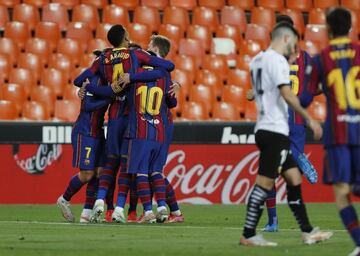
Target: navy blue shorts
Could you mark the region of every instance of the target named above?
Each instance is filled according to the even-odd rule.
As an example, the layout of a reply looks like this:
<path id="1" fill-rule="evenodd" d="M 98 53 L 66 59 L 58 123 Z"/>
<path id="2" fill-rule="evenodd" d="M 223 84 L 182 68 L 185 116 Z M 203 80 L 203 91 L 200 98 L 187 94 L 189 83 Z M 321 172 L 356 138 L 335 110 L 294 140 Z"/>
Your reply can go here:
<path id="1" fill-rule="evenodd" d="M 126 172 L 132 174 L 149 174 L 153 172 L 162 172 L 163 164 L 163 158 L 161 154 L 161 148 L 164 144 L 156 141 L 143 140 L 135 139 L 125 139 L 122 145 L 122 166 L 121 171 Z"/>
<path id="2" fill-rule="evenodd" d="M 121 154 L 121 147 L 125 131 L 126 131 L 128 124 L 128 116 L 124 116 L 120 118 L 115 120 L 109 120 L 107 129 L 106 150 L 107 154 L 109 155 L 120 156 Z"/>
<path id="3" fill-rule="evenodd" d="M 325 148 L 324 163 L 324 168 L 323 183 L 328 184 L 342 183 L 346 183 L 351 184 L 360 182 L 360 166 L 359 162 L 360 156 L 360 146 L 337 145 Z"/>
<path id="4" fill-rule="evenodd" d="M 103 167 L 105 163 L 106 158 L 105 145 L 105 137 L 93 137 L 81 134 L 75 128 L 72 132 L 72 137 L 73 157 L 72 166 L 81 170 L 95 170 L 96 167 Z"/>

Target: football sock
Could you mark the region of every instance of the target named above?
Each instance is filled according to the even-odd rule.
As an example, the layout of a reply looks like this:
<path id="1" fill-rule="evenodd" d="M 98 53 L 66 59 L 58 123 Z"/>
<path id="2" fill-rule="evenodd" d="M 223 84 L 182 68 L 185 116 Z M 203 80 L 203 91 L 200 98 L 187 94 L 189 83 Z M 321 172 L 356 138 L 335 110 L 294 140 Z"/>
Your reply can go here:
<path id="1" fill-rule="evenodd" d="M 165 182 L 162 174 L 158 172 L 155 172 L 151 174 L 151 186 L 152 190 L 155 195 L 157 201 L 158 207 L 165 206 L 166 208 L 166 193 Z"/>
<path id="2" fill-rule="evenodd" d="M 78 176 L 78 174 L 75 174 L 71 179 L 67 188 L 64 194 L 63 193 L 63 198 L 68 201 L 70 201 L 73 195 L 77 193 L 82 187 L 85 183 L 81 182 L 81 181 Z"/>
<path id="3" fill-rule="evenodd" d="M 98 188 L 98 179 L 95 174 L 94 176 L 88 183 L 86 189 L 86 198 L 84 206 L 84 209 L 93 209 L 94 203 L 95 202 Z"/>
<path id="4" fill-rule="evenodd" d="M 359 248 L 360 244 L 360 230 L 358 221 L 357 214 L 353 206 L 351 205 L 344 208 L 340 211 L 340 215 L 343 223 L 346 228 L 351 236 L 357 247 L 358 246 Z"/>
<path id="5" fill-rule="evenodd" d="M 98 192 L 97 199 L 100 199 L 105 200 L 106 197 L 109 189 L 113 182 L 114 183 L 115 183 L 114 178 L 114 170 L 116 170 L 119 166 L 120 161 L 118 158 L 114 158 L 108 157 L 105 166 L 101 172 L 99 178 L 99 187 Z"/>
<path id="6" fill-rule="evenodd" d="M 152 207 L 151 196 L 149 180 L 148 175 L 137 175 L 136 180 L 136 186 L 138 195 L 143 205 L 144 211 L 152 211 Z"/>
<path id="7" fill-rule="evenodd" d="M 130 181 L 130 192 L 129 207 L 128 212 L 136 211 L 137 207 L 138 197 L 136 189 L 136 184 L 135 175 L 132 175 Z"/>
<path id="8" fill-rule="evenodd" d="M 268 216 L 268 224 L 271 225 L 275 223 L 276 224 L 277 224 L 277 220 L 276 205 L 276 190 L 275 185 L 272 190 L 269 192 L 265 202 L 266 204 Z"/>
<path id="9" fill-rule="evenodd" d="M 119 207 L 124 208 L 126 201 L 127 196 L 129 188 L 130 180 L 130 176 L 128 173 L 124 173 L 120 172 L 118 179 L 118 193 L 117 202 L 116 206 Z"/>
<path id="10" fill-rule="evenodd" d="M 302 232 L 311 232 L 313 228 L 310 224 L 307 213 L 305 205 L 303 202 L 302 198 L 301 189 L 301 185 L 293 186 L 289 186 L 288 184 L 287 189 L 287 196 L 288 204 Z"/>
<path id="11" fill-rule="evenodd" d="M 264 204 L 264 202 L 268 194 L 268 190 L 264 189 L 257 185 L 255 185 L 250 195 L 247 206 L 246 218 L 243 232 L 243 236 L 246 238 L 250 238 L 256 234 L 255 230 L 261 216 L 263 210 Z"/>
<path id="12" fill-rule="evenodd" d="M 110 186 L 106 194 L 106 201 L 105 199 L 107 206 L 107 210 L 114 210 L 114 204 L 113 202 L 114 198 L 114 194 L 116 185 L 116 179 L 118 171 L 118 165 L 114 166 L 115 169 L 113 169 L 113 181 Z"/>
<path id="13" fill-rule="evenodd" d="M 166 202 L 169 207 L 171 212 L 174 212 L 179 210 L 179 207 L 176 199 L 175 192 L 171 184 L 170 183 L 166 177 L 164 180 L 165 181 L 166 191 Z"/>

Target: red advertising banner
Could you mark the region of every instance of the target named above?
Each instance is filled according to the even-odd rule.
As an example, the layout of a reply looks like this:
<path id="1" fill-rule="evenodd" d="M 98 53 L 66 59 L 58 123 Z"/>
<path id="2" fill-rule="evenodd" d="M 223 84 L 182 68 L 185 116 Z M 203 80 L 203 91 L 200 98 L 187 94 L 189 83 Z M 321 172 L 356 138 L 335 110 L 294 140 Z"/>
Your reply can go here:
<path id="1" fill-rule="evenodd" d="M 171 146 L 167 164 L 165 168 L 165 173 L 175 189 L 177 197 L 180 202 L 199 204 L 235 204 L 244 203 L 253 185 L 257 173 L 259 153 L 255 145 L 190 145 L 175 145 Z M 43 144 L 39 145 L 0 145 L 0 162 L 1 166 L 0 191 L 0 204 L 44 204 L 55 203 L 59 195 L 63 193 L 71 177 L 78 171 L 71 167 L 72 153 L 71 145 L 51 144 Z M 304 150 L 319 173 L 319 183 L 312 185 L 304 179 L 302 191 L 306 202 L 333 202 L 333 193 L 331 187 L 323 185 L 321 181 L 323 154 L 323 149 L 321 145 L 307 145 Z M 282 179 L 278 179 L 277 184 L 278 191 L 277 198 L 278 202 L 286 202 L 286 187 Z M 84 189 L 73 198 L 72 203 L 82 203 L 84 199 Z"/>

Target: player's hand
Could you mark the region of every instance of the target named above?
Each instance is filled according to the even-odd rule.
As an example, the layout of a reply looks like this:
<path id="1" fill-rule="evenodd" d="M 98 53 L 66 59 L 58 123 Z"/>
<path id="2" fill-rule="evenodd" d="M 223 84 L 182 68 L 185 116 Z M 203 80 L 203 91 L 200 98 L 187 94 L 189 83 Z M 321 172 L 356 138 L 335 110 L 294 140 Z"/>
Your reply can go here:
<path id="1" fill-rule="evenodd" d="M 130 83 L 130 74 L 128 73 L 123 73 L 125 74 L 121 74 L 118 78 L 118 82 L 121 84 L 126 85 Z"/>
<path id="2" fill-rule="evenodd" d="M 114 93 L 117 94 L 121 92 L 123 88 L 123 87 L 119 80 L 115 81 L 111 84 L 111 87 Z"/>
<path id="3" fill-rule="evenodd" d="M 254 93 L 252 89 L 251 89 L 247 91 L 246 97 L 248 101 L 251 101 L 255 99 L 255 97 Z"/>
<path id="4" fill-rule="evenodd" d="M 175 81 L 173 81 L 173 83 L 170 87 L 169 93 L 171 96 L 172 97 L 176 97 L 181 87 L 181 84 L 179 82 Z"/>
<path id="5" fill-rule="evenodd" d="M 319 122 L 316 121 L 312 119 L 310 119 L 307 123 L 308 126 L 310 127 L 314 134 L 314 139 L 317 140 L 321 139 L 323 132 L 323 130 Z"/>
<path id="6" fill-rule="evenodd" d="M 83 100 L 86 94 L 86 86 L 90 83 L 88 79 L 82 84 L 82 86 L 79 90 L 77 94 L 80 99 Z"/>

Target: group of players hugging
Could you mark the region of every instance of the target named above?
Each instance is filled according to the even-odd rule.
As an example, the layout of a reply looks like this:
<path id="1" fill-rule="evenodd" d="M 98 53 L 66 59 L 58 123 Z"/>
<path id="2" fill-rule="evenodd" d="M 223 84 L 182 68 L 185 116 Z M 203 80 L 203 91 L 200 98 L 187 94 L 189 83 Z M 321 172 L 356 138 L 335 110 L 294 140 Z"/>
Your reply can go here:
<path id="1" fill-rule="evenodd" d="M 168 149 L 172 139 L 173 127 L 172 115 L 170 109 L 177 105 L 176 94 L 180 86 L 177 82 L 172 82 L 170 73 L 174 68 L 174 64 L 170 61 L 164 59 L 170 50 L 170 41 L 165 37 L 158 35 L 152 35 L 147 51 L 142 50 L 138 45 L 130 43 L 128 32 L 122 25 L 113 25 L 107 33 L 108 40 L 113 47 L 93 52 L 97 56 L 91 67 L 82 72 L 74 81 L 74 85 L 80 88 L 81 107 L 79 116 L 73 127 L 72 135 L 73 157 L 73 167 L 78 168 L 79 172 L 72 177 L 64 193 L 58 198 L 57 203 L 65 219 L 70 222 L 74 222 L 75 218 L 71 210 L 70 203 L 71 198 L 86 184 L 86 199 L 80 219 L 80 223 L 101 222 L 106 202 L 107 207 L 105 221 L 121 223 L 130 222 L 147 223 L 162 222 L 183 222 L 184 218 L 178 206 L 173 188 L 162 172 L 167 159 Z M 108 109 L 108 123 L 106 141 L 104 134 L 104 115 Z M 142 203 L 144 211 L 139 217 L 136 213 L 138 197 Z M 124 208 L 130 190 L 130 205 L 126 219 Z M 153 213 L 152 200 L 153 194 L 157 202 L 157 214 Z M 117 180 L 118 187 L 117 201 L 115 209 L 113 199 Z M 171 211 L 169 215 L 167 205 Z"/>

